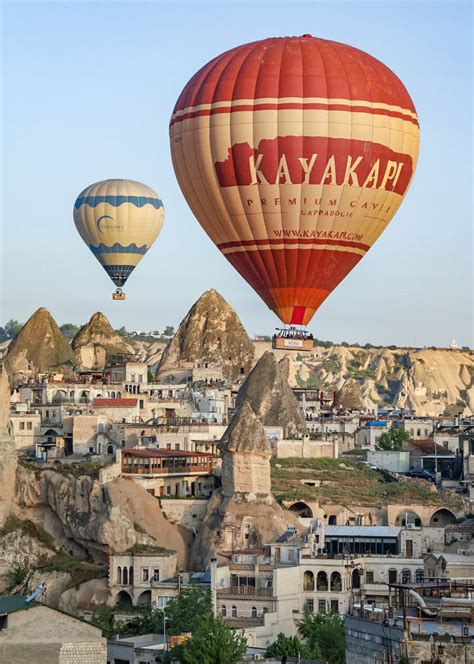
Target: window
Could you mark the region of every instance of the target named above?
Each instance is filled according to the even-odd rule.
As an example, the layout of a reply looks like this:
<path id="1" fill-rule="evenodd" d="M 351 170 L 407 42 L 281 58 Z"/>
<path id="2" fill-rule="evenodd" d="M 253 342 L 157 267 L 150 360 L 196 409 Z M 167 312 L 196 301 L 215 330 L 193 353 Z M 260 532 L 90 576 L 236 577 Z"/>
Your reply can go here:
<path id="1" fill-rule="evenodd" d="M 317 575 L 317 590 L 320 591 L 327 591 L 328 589 L 328 581 L 326 572 L 322 571 L 319 571 Z"/>
<path id="2" fill-rule="evenodd" d="M 225 605 L 224 604 L 221 608 L 221 613 L 222 617 L 226 617 L 227 613 L 227 610 Z"/>
<path id="3" fill-rule="evenodd" d="M 304 574 L 303 585 L 303 589 L 306 591 L 314 591 L 314 576 L 313 572 L 309 571 L 305 571 Z"/>
<path id="4" fill-rule="evenodd" d="M 424 570 L 422 569 L 417 569 L 415 573 L 415 580 L 418 584 L 419 583 L 423 582 L 424 578 Z"/>
<path id="5" fill-rule="evenodd" d="M 314 611 L 314 600 L 312 599 L 307 599 L 306 602 L 306 606 L 311 613 L 315 612 Z"/>
<path id="6" fill-rule="evenodd" d="M 237 617 L 238 613 L 237 612 L 237 608 L 236 606 L 232 606 L 232 617 Z"/>
<path id="7" fill-rule="evenodd" d="M 142 409 L 144 408 L 144 400 L 139 400 L 139 408 Z"/>
<path id="8" fill-rule="evenodd" d="M 32 422 L 30 421 L 28 422 L 27 423 L 27 430 L 32 430 Z"/>
<path id="9" fill-rule="evenodd" d="M 339 613 L 339 601 L 337 600 L 331 600 L 330 607 L 331 605 L 331 612 L 335 613 Z"/>
<path id="10" fill-rule="evenodd" d="M 166 448 L 167 450 L 171 450 L 171 443 L 167 443 Z"/>
<path id="11" fill-rule="evenodd" d="M 411 571 L 408 569 L 403 569 L 402 572 L 402 582 L 403 584 L 410 583 L 411 581 Z"/>
<path id="12" fill-rule="evenodd" d="M 138 382 L 141 383 L 143 382 L 143 375 L 139 374 L 138 377 Z"/>
<path id="13" fill-rule="evenodd" d="M 145 582 L 149 581 L 149 570 L 147 569 L 142 569 L 142 581 Z"/>
<path id="14" fill-rule="evenodd" d="M 0 631 L 8 628 L 8 615 L 3 615 L 1 616 L 0 617 Z"/>
<path id="15" fill-rule="evenodd" d="M 388 581 L 390 584 L 394 584 L 397 583 L 397 570 L 395 569 L 389 569 L 388 574 Z"/>
<path id="16" fill-rule="evenodd" d="M 372 571 L 367 571 L 366 574 L 366 583 L 370 584 L 374 583 L 374 572 Z"/>
<path id="17" fill-rule="evenodd" d="M 160 570 L 158 569 L 154 569 L 153 572 L 153 581 L 157 581 L 157 583 L 160 579 Z"/>
<path id="18" fill-rule="evenodd" d="M 180 448 L 180 447 L 179 443 L 176 443 L 175 446 L 175 450 L 179 450 Z"/>
<path id="19" fill-rule="evenodd" d="M 251 617 L 253 618 L 257 618 L 257 609 L 256 607 L 252 607 L 251 612 Z"/>
<path id="20" fill-rule="evenodd" d="M 321 601 L 321 598 L 318 602 L 318 609 L 319 613 L 325 613 L 326 611 L 326 600 L 322 599 Z"/>
<path id="21" fill-rule="evenodd" d="M 341 574 L 336 571 L 331 573 L 331 591 L 336 592 L 341 592 L 342 590 L 342 583 Z"/>
<path id="22" fill-rule="evenodd" d="M 25 422 L 21 421 L 19 427 L 20 430 L 24 430 L 25 428 Z"/>

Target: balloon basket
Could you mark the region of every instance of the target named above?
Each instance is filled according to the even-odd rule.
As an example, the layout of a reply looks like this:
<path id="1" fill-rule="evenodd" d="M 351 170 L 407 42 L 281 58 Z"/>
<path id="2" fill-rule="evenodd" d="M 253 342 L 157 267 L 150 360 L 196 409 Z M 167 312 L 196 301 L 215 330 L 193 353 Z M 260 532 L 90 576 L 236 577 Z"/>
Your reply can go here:
<path id="1" fill-rule="evenodd" d="M 277 333 L 273 335 L 272 342 L 272 348 L 275 349 L 295 351 L 313 351 L 313 336 L 307 332 L 298 330 L 293 328 L 282 330 L 277 330 Z"/>
<path id="2" fill-rule="evenodd" d="M 116 292 L 112 294 L 113 301 L 114 300 L 125 300 L 127 295 L 120 290 L 117 290 Z"/>

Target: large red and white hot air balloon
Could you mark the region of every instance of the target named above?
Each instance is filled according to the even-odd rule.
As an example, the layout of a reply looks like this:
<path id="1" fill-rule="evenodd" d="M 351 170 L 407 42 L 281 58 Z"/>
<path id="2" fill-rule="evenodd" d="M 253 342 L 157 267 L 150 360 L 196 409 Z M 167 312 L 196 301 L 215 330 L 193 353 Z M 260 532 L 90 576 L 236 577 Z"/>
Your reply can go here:
<path id="1" fill-rule="evenodd" d="M 367 252 L 387 226 L 403 200 L 415 170 L 419 144 L 419 126 L 415 107 L 404 85 L 390 69 L 367 53 L 343 44 L 305 35 L 298 37 L 271 38 L 237 47 L 213 59 L 193 76 L 180 95 L 171 118 L 170 135 L 173 163 L 179 184 L 199 223 L 225 256 L 284 323 L 306 326 L 321 304 Z"/>

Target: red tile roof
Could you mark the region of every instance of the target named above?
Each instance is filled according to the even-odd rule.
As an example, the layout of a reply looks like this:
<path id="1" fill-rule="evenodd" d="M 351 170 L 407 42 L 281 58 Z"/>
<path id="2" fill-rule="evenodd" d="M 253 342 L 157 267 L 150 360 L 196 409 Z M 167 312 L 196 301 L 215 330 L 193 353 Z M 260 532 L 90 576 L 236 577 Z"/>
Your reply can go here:
<path id="1" fill-rule="evenodd" d="M 435 451 L 435 442 L 429 439 L 425 439 L 415 440 L 412 439 L 407 441 L 407 444 L 425 454 L 433 454 Z M 437 453 L 441 453 L 446 454 L 445 448 L 439 445 L 436 445 Z"/>
<path id="2" fill-rule="evenodd" d="M 121 408 L 131 408 L 136 407 L 137 403 L 137 399 L 125 398 L 110 399 L 108 398 L 96 398 L 93 402 L 93 408 L 108 408 L 112 407 Z"/>
<path id="3" fill-rule="evenodd" d="M 201 457 L 212 457 L 212 453 L 192 452 L 177 450 L 160 449 L 142 448 L 134 448 L 130 449 L 122 449 L 122 456 L 127 455 L 150 458 L 151 457 Z"/>

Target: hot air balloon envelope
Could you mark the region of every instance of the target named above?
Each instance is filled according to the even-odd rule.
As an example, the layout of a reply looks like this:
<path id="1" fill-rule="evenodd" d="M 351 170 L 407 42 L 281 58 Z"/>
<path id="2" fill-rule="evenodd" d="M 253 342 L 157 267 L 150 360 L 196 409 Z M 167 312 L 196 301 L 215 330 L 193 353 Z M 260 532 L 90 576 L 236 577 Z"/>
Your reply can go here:
<path id="1" fill-rule="evenodd" d="M 163 225 L 164 211 L 162 202 L 154 190 L 142 183 L 124 179 L 114 179 L 98 182 L 89 186 L 81 192 L 74 205 L 74 221 L 79 234 L 115 284 L 118 288 L 124 285 L 131 273 L 159 235 Z M 119 288 L 118 296 L 113 299 L 125 299 Z"/>
<path id="2" fill-rule="evenodd" d="M 370 55 L 349 46 L 305 35 L 301 37 L 272 38 L 240 46 L 222 54 L 203 67 L 186 85 L 176 104 L 170 123 L 171 152 L 178 182 L 194 214 L 218 248 L 284 323 L 306 325 L 320 305 L 362 258 L 385 229 L 398 208 L 413 176 L 418 154 L 419 128 L 415 107 L 402 83 L 391 70 Z"/>

